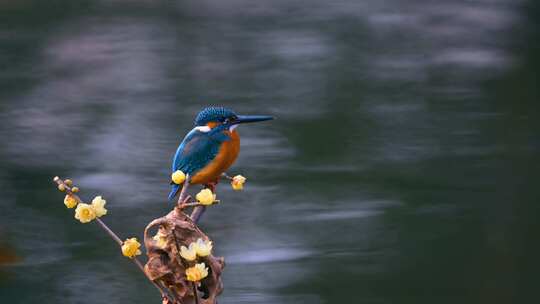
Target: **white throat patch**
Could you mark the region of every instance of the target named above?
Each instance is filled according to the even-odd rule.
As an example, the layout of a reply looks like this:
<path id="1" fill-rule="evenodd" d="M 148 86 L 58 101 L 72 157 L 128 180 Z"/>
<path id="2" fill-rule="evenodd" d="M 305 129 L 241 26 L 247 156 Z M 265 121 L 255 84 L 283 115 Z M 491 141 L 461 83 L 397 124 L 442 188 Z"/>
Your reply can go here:
<path id="1" fill-rule="evenodd" d="M 234 131 L 236 128 L 237 126 L 238 128 L 238 124 L 236 124 L 231 126 L 230 125 L 229 130 L 230 132 Z"/>
<path id="2" fill-rule="evenodd" d="M 195 130 L 206 133 L 207 132 L 208 132 L 212 129 L 208 126 L 198 126 L 193 129 L 194 130 Z"/>

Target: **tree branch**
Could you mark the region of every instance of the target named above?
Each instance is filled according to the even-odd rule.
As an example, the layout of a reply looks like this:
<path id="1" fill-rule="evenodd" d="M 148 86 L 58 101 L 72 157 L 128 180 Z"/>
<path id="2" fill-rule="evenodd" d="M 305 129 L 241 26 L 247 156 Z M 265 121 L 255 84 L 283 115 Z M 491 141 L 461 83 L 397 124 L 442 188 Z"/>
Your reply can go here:
<path id="1" fill-rule="evenodd" d="M 136 256 L 131 259 L 138 267 L 150 281 L 159 291 L 162 297 L 168 299 L 172 303 L 176 302 L 164 289 L 155 282 L 149 278 L 145 271 L 143 266 Z M 122 248 L 123 242 L 103 221 L 99 218 L 95 218 L 96 221 L 119 246 Z M 67 194 L 71 195 L 73 198 L 77 200 L 77 203 L 83 203 L 79 196 L 72 192 L 72 188 L 66 184 L 63 180 L 56 176 L 53 180 L 58 186 L 62 185 L 65 190 Z"/>

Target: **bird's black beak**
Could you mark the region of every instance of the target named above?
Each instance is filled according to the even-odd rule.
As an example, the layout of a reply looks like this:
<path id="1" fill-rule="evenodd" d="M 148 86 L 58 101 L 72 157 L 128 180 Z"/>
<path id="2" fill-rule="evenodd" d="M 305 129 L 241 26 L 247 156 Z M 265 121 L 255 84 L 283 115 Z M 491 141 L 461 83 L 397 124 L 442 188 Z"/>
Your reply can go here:
<path id="1" fill-rule="evenodd" d="M 275 119 L 271 116 L 263 115 L 239 115 L 234 123 L 236 124 L 247 123 L 257 122 L 270 120 Z"/>

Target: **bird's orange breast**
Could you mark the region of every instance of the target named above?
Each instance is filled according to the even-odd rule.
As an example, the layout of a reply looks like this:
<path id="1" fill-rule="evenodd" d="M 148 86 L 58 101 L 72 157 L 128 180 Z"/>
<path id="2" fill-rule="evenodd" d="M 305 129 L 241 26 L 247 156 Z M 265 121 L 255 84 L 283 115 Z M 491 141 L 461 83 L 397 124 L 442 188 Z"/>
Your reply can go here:
<path id="1" fill-rule="evenodd" d="M 223 142 L 215 158 L 211 162 L 196 173 L 191 179 L 190 184 L 204 184 L 216 181 L 220 176 L 224 172 L 232 165 L 238 156 L 240 149 L 240 138 L 236 130 L 231 131 L 226 131 L 230 138 L 230 140 Z"/>

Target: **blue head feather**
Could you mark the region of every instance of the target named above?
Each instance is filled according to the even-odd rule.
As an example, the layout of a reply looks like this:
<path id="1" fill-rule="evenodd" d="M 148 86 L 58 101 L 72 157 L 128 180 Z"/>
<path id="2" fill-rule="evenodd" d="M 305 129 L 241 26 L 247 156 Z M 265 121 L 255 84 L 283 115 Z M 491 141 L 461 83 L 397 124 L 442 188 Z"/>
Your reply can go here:
<path id="1" fill-rule="evenodd" d="M 236 113 L 229 109 L 222 107 L 208 107 L 200 111 L 197 116 L 195 120 L 195 126 L 206 126 L 208 122 L 223 122 L 225 119 L 230 118 L 237 117 Z"/>

